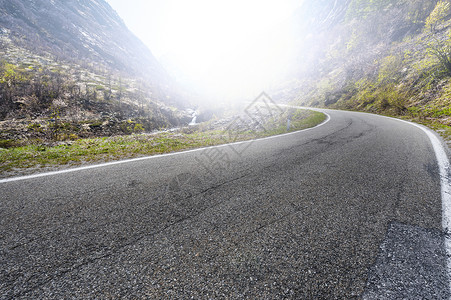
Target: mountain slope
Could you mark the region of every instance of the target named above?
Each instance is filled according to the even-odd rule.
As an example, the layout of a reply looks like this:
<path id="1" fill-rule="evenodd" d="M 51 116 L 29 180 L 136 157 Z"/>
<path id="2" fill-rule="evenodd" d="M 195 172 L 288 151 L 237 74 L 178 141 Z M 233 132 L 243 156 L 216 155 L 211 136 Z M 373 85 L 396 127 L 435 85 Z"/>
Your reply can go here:
<path id="1" fill-rule="evenodd" d="M 14 141 L 14 145 L 37 143 L 49 140 L 61 140 L 97 136 L 105 136 L 155 130 L 164 127 L 174 127 L 189 122 L 190 118 L 174 106 L 182 107 L 185 98 L 145 45 L 129 31 L 121 19 L 105 0 L 0 0 L 0 140 Z"/>
<path id="2" fill-rule="evenodd" d="M 285 86 L 284 97 L 287 101 L 296 97 L 296 102 L 305 105 L 358 110 L 400 116 L 427 123 L 451 136 L 451 11 L 451 2 L 447 0 L 412 0 L 408 1 L 382 0 L 319 1 L 307 0 L 293 19 L 299 29 L 298 55 L 295 65 L 297 77 Z"/>
<path id="3" fill-rule="evenodd" d="M 125 71 L 133 75 L 144 75 L 155 80 L 165 80 L 165 72 L 145 45 L 129 31 L 121 19 L 105 0 L 59 0 L 45 1 L 23 0 L 0 0 L 0 26 L 11 31 L 12 39 L 20 45 L 33 51 L 48 52 L 64 60 L 80 61 L 87 60 L 103 64 L 115 70 Z"/>

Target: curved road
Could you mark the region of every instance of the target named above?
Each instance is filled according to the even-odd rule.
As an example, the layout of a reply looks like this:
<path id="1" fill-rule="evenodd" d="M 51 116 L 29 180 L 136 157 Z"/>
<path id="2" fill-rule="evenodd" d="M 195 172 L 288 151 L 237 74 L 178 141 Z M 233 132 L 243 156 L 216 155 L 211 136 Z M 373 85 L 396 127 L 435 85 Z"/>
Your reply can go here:
<path id="1" fill-rule="evenodd" d="M 93 299 L 128 298 L 193 299 L 287 299 L 448 299 L 449 293 L 442 223 L 441 183 L 438 166 L 431 143 L 422 130 L 406 123 L 374 115 L 339 111 L 328 111 L 331 117 L 329 122 L 313 129 L 257 141 L 216 147 L 34 178 L 0 181 L 0 299 L 60 299 L 64 298 Z"/>

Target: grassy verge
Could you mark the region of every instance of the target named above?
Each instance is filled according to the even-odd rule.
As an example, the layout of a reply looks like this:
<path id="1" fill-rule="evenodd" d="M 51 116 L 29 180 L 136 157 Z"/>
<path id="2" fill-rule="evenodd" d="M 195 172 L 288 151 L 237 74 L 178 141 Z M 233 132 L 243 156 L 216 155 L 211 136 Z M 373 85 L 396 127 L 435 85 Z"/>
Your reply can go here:
<path id="1" fill-rule="evenodd" d="M 317 112 L 302 110 L 290 110 L 276 120 L 271 120 L 266 123 L 263 130 L 251 130 L 231 131 L 223 129 L 202 129 L 202 127 L 182 129 L 176 132 L 164 132 L 156 134 L 136 134 L 125 136 L 121 136 L 85 139 L 81 139 L 74 141 L 69 141 L 59 145 L 50 147 L 42 145 L 33 145 L 4 149 L 0 149 L 0 172 L 3 176 L 29 168 L 46 167 L 65 165 L 71 166 L 83 163 L 101 162 L 166 153 L 190 149 L 258 138 L 285 133 L 287 132 L 287 118 L 291 119 L 291 126 L 289 131 L 294 131 L 314 127 L 325 120 L 325 115 Z"/>
<path id="2" fill-rule="evenodd" d="M 403 119 L 415 122 L 421 124 L 430 128 L 438 133 L 444 140 L 447 143 L 448 147 L 451 147 L 451 126 L 448 126 L 434 120 L 420 119 L 403 118 Z"/>
<path id="3" fill-rule="evenodd" d="M 449 145 L 451 145 L 451 126 L 444 125 L 442 124 L 433 123 L 429 124 L 424 124 L 427 126 L 428 126 L 440 134 L 444 139 L 447 143 Z"/>

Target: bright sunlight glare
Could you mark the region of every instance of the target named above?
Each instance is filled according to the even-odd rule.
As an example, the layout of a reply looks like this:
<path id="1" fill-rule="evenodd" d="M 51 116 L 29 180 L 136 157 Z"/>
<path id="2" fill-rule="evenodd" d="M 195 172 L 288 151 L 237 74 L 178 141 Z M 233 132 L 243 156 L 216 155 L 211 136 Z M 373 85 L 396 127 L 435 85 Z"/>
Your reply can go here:
<path id="1" fill-rule="evenodd" d="M 108 0 L 133 32 L 144 41 L 159 60 L 166 66 L 174 66 L 181 76 L 190 78 L 190 82 L 194 83 L 210 93 L 219 93 L 229 96 L 241 96 L 252 93 L 258 93 L 259 89 L 263 89 L 286 70 L 289 64 L 290 50 L 293 37 L 287 21 L 291 14 L 302 4 L 302 0 L 229 0 L 225 1 L 211 0 L 129 0 L 126 5 L 123 0 Z"/>

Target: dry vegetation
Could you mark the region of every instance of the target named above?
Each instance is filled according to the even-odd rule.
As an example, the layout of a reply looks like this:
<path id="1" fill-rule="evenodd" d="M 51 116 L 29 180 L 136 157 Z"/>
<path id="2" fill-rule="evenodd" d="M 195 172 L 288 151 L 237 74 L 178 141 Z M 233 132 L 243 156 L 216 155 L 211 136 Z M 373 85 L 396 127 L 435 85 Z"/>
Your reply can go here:
<path id="1" fill-rule="evenodd" d="M 0 50 L 0 85 L 0 147 L 47 143 L 82 138 L 134 133 L 168 127 L 172 127 L 189 122 L 189 116 L 154 99 L 151 89 L 145 82 L 122 76 L 121 74 L 94 64 L 78 65 L 57 61 L 51 56 L 40 56 L 16 45 L 10 41 L 6 32 L 1 35 L 2 46 Z"/>

